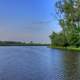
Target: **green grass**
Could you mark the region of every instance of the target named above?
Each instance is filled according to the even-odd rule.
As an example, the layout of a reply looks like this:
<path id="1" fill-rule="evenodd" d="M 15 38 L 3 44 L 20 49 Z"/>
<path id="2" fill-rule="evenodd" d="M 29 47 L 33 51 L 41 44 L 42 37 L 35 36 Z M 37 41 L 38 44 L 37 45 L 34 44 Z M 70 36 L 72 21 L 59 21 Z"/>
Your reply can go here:
<path id="1" fill-rule="evenodd" d="M 50 48 L 60 49 L 65 50 L 76 51 L 80 51 L 80 46 L 79 48 L 73 47 L 58 47 L 50 46 Z"/>

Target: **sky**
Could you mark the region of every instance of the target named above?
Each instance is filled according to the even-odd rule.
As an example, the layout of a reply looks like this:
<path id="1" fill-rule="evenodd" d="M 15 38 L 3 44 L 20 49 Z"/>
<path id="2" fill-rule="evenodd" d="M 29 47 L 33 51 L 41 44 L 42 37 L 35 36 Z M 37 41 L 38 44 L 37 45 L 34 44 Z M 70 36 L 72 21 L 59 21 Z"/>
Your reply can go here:
<path id="1" fill-rule="evenodd" d="M 36 42 L 46 42 L 44 43 L 48 42 L 48 43 L 50 42 L 49 35 L 53 32 L 51 31 L 56 31 L 56 32 L 60 31 L 60 27 L 57 20 L 56 15 L 55 6 L 55 2 L 58 0 L 0 0 L 0 40 L 15 41 L 23 41 L 27 42 L 31 41 Z"/>

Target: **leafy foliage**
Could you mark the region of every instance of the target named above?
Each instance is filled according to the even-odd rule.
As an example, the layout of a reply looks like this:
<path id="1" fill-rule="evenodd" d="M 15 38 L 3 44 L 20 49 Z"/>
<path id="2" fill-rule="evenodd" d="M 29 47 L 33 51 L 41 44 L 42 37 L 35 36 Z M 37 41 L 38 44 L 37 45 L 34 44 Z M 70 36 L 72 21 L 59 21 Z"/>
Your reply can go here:
<path id="1" fill-rule="evenodd" d="M 52 45 L 55 46 L 61 46 L 65 47 L 70 46 L 80 47 L 80 0 L 58 0 L 60 1 L 56 2 L 56 7 L 58 16 L 57 16 L 59 20 L 59 23 L 62 29 L 63 30 L 59 33 L 57 33 L 53 32 L 50 37 Z"/>

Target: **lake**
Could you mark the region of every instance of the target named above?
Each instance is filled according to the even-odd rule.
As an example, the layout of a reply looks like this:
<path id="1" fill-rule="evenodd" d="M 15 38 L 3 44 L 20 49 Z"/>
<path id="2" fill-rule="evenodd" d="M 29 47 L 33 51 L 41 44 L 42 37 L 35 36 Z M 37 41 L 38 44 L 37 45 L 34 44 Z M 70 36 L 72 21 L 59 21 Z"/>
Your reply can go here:
<path id="1" fill-rule="evenodd" d="M 7 47 L 0 47 L 0 80 L 80 80 L 80 52 L 68 51 L 61 50 L 55 49 L 51 49 L 45 46 L 44 47 L 39 46 L 35 47 L 37 46 L 16 47 L 15 46 L 13 47 L 9 47 L 5 46 Z"/>

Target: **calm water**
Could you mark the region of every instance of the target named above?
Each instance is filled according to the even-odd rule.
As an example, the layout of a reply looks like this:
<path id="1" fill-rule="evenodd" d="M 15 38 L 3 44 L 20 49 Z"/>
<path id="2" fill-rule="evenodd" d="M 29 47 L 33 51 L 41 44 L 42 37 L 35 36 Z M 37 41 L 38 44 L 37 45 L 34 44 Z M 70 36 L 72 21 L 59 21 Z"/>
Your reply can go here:
<path id="1" fill-rule="evenodd" d="M 61 51 L 61 50 L 46 48 L 48 47 L 40 47 L 30 46 L 28 47 L 0 47 L 0 80 L 80 80 L 80 53 L 78 52 Z"/>

